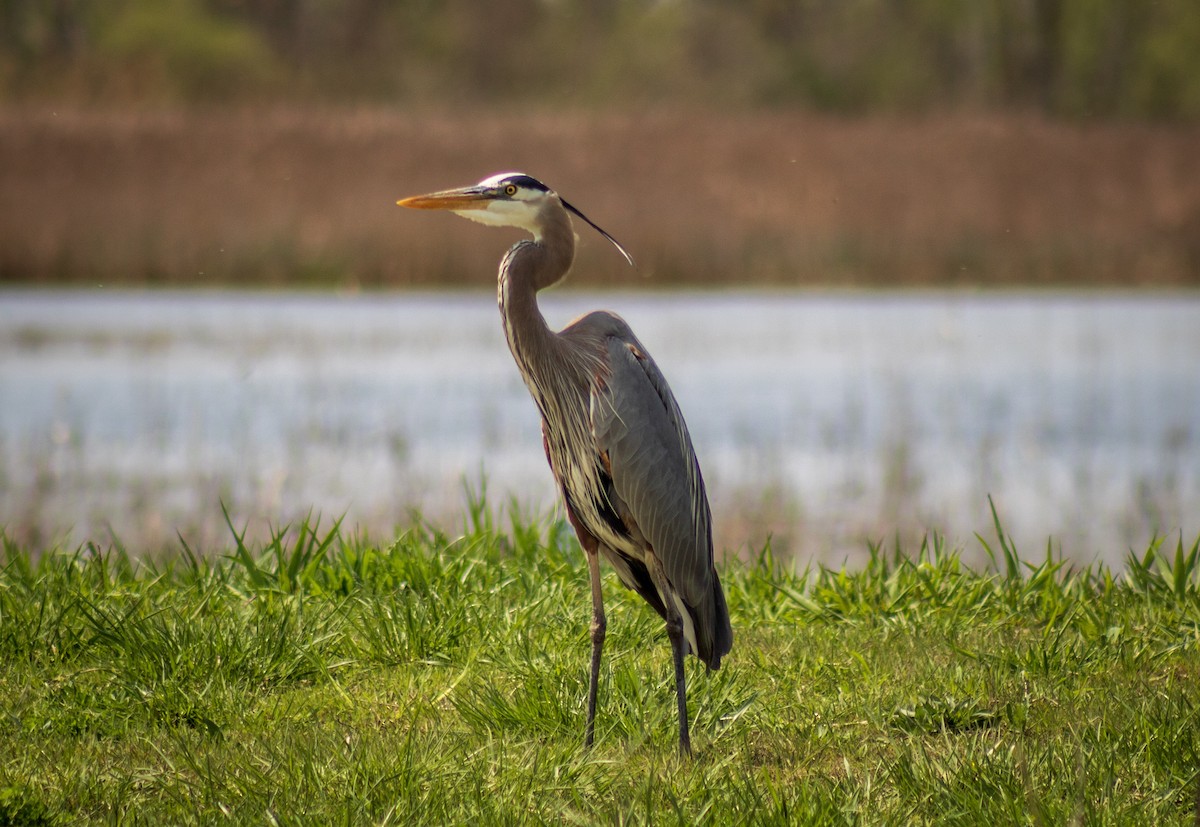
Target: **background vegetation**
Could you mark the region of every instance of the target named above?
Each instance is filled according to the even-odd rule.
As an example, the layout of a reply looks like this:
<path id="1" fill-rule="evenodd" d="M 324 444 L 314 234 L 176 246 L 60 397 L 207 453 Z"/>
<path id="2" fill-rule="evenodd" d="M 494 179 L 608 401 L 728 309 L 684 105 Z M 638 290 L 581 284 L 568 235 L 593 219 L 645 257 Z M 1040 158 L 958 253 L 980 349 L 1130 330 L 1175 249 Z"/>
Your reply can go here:
<path id="1" fill-rule="evenodd" d="M 0 95 L 9 100 L 56 98 L 88 102 L 278 100 L 333 103 L 530 102 L 557 105 L 687 102 L 709 106 L 785 106 L 836 112 L 1019 108 L 1075 117 L 1200 117 L 1200 6 L 1190 0 L 904 0 L 803 0 L 799 2 L 694 0 L 682 2 L 567 0 L 447 0 L 104 0 L 1 0 L 0 5 Z"/>
<path id="2" fill-rule="evenodd" d="M 0 0 L 0 282 L 49 284 L 406 286 L 488 284 L 504 240 L 463 244 L 470 230 L 442 217 L 400 215 L 392 206 L 401 195 L 473 181 L 501 169 L 523 168 L 562 190 L 633 250 L 640 269 L 624 270 L 585 241 L 579 279 L 607 285 L 1044 286 L 1200 286 L 1200 5 L 1190 0 L 863 0 L 616 2 L 585 0 L 104 0 Z"/>
<path id="3" fill-rule="evenodd" d="M 909 118 L 699 111 L 543 112 L 516 107 L 495 111 L 466 108 L 434 112 L 258 109 L 154 112 L 0 111 L 0 284 L 308 286 L 347 289 L 450 286 L 493 290 L 497 260 L 520 233 L 485 229 L 447 215 L 401 211 L 394 204 L 401 196 L 473 182 L 494 171 L 523 168 L 550 183 L 626 245 L 639 265 L 631 269 L 595 234 L 580 228 L 581 253 L 569 284 L 597 287 L 739 286 L 1198 286 L 1200 275 L 1200 125 L 1068 124 L 1004 115 Z"/>

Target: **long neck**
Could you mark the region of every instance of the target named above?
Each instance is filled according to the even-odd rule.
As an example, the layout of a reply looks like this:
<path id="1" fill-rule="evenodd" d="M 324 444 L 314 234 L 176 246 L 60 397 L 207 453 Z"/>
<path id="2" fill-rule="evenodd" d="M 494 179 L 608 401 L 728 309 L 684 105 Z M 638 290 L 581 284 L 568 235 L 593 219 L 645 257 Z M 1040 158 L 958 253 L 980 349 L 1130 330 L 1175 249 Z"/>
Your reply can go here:
<path id="1" fill-rule="evenodd" d="M 540 374 L 548 361 L 559 358 L 562 345 L 555 333 L 549 329 L 537 305 L 536 296 L 538 291 L 559 281 L 570 268 L 574 256 L 575 240 L 569 216 L 554 198 L 548 202 L 539 216 L 541 235 L 537 240 L 521 242 L 512 248 L 501 262 L 498 279 L 498 301 L 508 344 L 528 386 Z"/>

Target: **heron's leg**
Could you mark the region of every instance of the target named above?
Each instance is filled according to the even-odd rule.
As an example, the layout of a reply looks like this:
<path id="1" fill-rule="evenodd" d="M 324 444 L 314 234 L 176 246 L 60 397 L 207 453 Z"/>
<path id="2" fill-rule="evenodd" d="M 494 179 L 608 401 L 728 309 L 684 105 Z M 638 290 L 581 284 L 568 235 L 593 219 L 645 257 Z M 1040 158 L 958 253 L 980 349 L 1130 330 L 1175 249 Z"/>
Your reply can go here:
<path id="1" fill-rule="evenodd" d="M 594 740 L 595 715 L 597 706 L 598 684 L 602 650 L 606 632 L 606 621 L 603 604 L 598 553 L 598 540 L 582 526 L 572 509 L 568 506 L 567 515 L 585 552 L 588 565 L 593 614 L 590 629 L 592 648 L 588 702 L 585 736 L 585 747 L 591 747 Z"/>
<path id="2" fill-rule="evenodd" d="M 593 610 L 593 616 L 590 629 L 592 645 L 588 706 L 585 740 L 585 746 L 590 747 L 593 742 L 601 655 L 606 632 L 606 620 L 604 611 L 597 548 L 593 545 L 592 549 L 585 549 L 588 563 Z"/>
<path id="3" fill-rule="evenodd" d="M 666 610 L 666 627 L 669 640 L 671 644 L 675 679 L 679 726 L 679 750 L 681 755 L 690 757 L 691 753 L 686 696 L 686 688 L 684 662 L 687 644 L 683 632 L 684 627 L 682 617 L 672 596 L 674 592 L 656 556 L 651 552 L 647 557 L 648 568 L 651 578 L 663 599 L 664 606 Z"/>

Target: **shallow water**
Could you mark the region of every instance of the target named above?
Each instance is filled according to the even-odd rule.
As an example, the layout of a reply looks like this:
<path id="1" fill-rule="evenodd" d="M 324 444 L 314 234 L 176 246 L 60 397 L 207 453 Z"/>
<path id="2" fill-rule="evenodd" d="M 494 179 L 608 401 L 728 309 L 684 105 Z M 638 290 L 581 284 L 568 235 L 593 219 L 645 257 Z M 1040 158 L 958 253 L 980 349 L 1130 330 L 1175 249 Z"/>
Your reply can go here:
<path id="1" fill-rule="evenodd" d="M 932 529 L 975 549 L 974 531 L 990 538 L 989 494 L 1025 555 L 1040 555 L 1049 536 L 1070 558 L 1116 562 L 1160 532 L 1200 533 L 1200 296 L 1193 294 L 816 294 L 794 293 L 596 294 L 557 292 L 543 297 L 546 318 L 557 326 L 587 309 L 607 307 L 623 314 L 658 361 L 681 403 L 705 472 L 723 547 L 758 545 L 767 537 L 801 555 L 836 561 L 862 552 L 864 538 L 913 537 Z M 550 509 L 555 501 L 533 407 L 505 348 L 493 296 L 481 293 L 368 295 L 77 291 L 0 293 L 0 520 L 12 535 L 73 543 L 114 533 L 129 546 L 170 542 L 178 530 L 196 547 L 225 542 L 221 502 L 253 531 L 316 512 L 383 536 L 416 508 L 440 520 L 461 512 L 463 482 L 486 477 L 493 502 L 514 494 L 528 510 Z"/>

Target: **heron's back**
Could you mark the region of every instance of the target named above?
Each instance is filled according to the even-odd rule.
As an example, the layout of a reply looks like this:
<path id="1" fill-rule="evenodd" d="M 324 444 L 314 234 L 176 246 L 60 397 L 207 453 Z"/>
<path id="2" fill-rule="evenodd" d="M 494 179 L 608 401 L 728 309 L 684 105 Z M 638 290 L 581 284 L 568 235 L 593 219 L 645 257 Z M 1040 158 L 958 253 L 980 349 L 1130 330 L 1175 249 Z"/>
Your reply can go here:
<path id="1" fill-rule="evenodd" d="M 685 632 L 693 652 L 714 670 L 732 646 L 732 632 L 725 597 L 713 563 L 711 515 L 703 479 L 681 410 L 657 365 L 623 320 L 614 314 L 596 311 L 576 321 L 559 334 L 567 344 L 590 354 L 603 353 L 602 366 L 589 390 L 588 425 L 591 441 L 566 462 L 591 466 L 598 492 L 574 490 L 563 491 L 577 515 L 602 544 L 608 558 L 627 586 L 637 591 L 665 618 L 664 600 L 672 600 L 685 618 Z M 674 595 L 659 595 L 647 570 L 647 555 L 653 554 L 662 566 Z M 586 473 L 567 473 L 568 480 L 587 477 Z"/>

